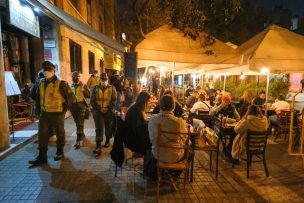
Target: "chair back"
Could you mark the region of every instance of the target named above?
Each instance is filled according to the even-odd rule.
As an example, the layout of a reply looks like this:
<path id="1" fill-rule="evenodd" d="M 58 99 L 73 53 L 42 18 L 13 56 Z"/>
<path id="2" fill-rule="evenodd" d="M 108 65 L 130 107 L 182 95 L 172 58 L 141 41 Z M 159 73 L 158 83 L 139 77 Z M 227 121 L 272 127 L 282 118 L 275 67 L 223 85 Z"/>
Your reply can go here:
<path id="1" fill-rule="evenodd" d="M 213 117 L 212 118 L 213 129 L 218 136 L 220 136 L 221 132 L 222 124 L 222 120 L 219 118 L 215 116 Z"/>
<path id="2" fill-rule="evenodd" d="M 282 128 L 289 128 L 290 126 L 291 115 L 291 111 L 285 111 L 283 109 L 279 115 L 278 115 L 281 129 Z"/>
<path id="3" fill-rule="evenodd" d="M 157 147 L 156 145 L 157 151 L 157 163 L 159 162 L 161 154 L 160 153 L 162 148 L 177 150 L 184 150 L 184 154 L 186 154 L 185 160 L 188 160 L 189 156 L 190 142 L 190 128 L 188 127 L 188 133 L 176 132 L 162 130 L 161 126 L 159 125 L 158 131 L 157 142 Z M 188 161 L 185 162 L 188 164 Z"/>
<path id="4" fill-rule="evenodd" d="M 260 132 L 252 131 L 248 130 L 247 139 L 247 146 L 246 151 L 250 153 L 257 154 L 261 154 L 265 152 L 267 141 L 268 136 L 267 135 L 267 131 Z"/>
<path id="5" fill-rule="evenodd" d="M 202 109 L 198 109 L 197 116 L 197 118 L 201 120 L 209 127 L 211 127 L 211 122 L 212 124 L 211 119 L 212 119 L 210 115 L 209 116 L 209 111 L 204 110 Z"/>

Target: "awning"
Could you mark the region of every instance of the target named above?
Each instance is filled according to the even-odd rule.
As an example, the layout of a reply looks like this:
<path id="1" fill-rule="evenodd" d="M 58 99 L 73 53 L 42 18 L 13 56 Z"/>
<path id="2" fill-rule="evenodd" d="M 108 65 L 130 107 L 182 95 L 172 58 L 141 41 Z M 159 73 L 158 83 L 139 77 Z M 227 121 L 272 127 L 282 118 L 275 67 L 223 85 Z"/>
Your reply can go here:
<path id="1" fill-rule="evenodd" d="M 88 25 L 80 21 L 74 17 L 66 13 L 52 4 L 45 0 L 27 0 L 29 3 L 39 8 L 40 10 L 59 23 L 64 25 L 67 27 L 95 40 L 119 55 L 123 55 L 124 51 L 124 46 L 116 42 L 107 36 L 95 30 Z"/>

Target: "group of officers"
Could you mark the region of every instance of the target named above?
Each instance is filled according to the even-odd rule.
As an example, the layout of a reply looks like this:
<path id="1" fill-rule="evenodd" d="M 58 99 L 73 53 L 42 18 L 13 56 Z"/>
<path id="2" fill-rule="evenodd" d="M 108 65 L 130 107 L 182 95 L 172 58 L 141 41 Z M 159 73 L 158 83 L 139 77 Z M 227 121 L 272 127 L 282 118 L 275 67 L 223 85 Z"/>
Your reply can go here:
<path id="1" fill-rule="evenodd" d="M 96 156 L 101 155 L 101 144 L 103 140 L 103 132 L 105 131 L 106 140 L 104 147 L 109 147 L 109 143 L 112 133 L 112 123 L 114 118 L 117 95 L 115 87 L 108 84 L 109 79 L 106 73 L 100 73 L 100 80 L 96 73 L 93 74 L 87 83 L 90 83 L 89 87 L 83 84 L 79 79 L 80 76 L 78 72 L 72 72 L 72 84 L 70 85 L 65 81 L 59 79 L 55 74 L 55 65 L 48 61 L 42 62 L 43 77 L 32 87 L 31 96 L 36 102 L 36 106 L 40 110 L 39 117 L 38 142 L 38 147 L 39 153 L 36 159 L 29 161 L 29 164 L 36 165 L 47 163 L 47 154 L 49 138 L 55 133 L 57 137 L 57 148 L 56 155 L 54 158 L 55 161 L 61 160 L 64 156 L 65 135 L 64 124 L 65 114 L 68 108 L 71 112 L 77 127 L 77 135 L 76 144 L 74 145 L 75 149 L 79 149 L 85 136 L 84 131 L 84 122 L 90 113 L 89 106 L 86 102 L 86 98 L 90 98 L 90 104 L 95 124 L 96 132 L 96 147 L 93 152 Z"/>

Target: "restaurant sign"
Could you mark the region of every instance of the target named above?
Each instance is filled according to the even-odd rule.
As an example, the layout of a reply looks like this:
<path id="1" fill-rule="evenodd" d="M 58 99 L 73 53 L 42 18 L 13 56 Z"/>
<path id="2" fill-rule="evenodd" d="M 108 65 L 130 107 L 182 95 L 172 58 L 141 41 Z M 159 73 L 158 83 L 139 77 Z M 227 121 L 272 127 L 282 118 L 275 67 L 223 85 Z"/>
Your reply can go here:
<path id="1" fill-rule="evenodd" d="M 30 34 L 36 37 L 40 38 L 39 20 L 37 14 L 36 16 L 34 12 L 30 5 L 25 2 L 26 1 L 14 0 L 9 0 L 9 23 L 20 29 L 21 29 Z"/>

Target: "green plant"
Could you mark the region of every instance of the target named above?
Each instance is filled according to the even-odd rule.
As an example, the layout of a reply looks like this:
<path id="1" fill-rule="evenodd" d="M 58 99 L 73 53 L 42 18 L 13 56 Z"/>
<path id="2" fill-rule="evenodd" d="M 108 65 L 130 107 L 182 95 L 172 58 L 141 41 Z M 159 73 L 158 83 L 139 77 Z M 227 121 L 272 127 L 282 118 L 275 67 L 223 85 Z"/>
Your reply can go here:
<path id="1" fill-rule="evenodd" d="M 226 86 L 225 90 L 231 93 L 233 97 L 233 100 L 238 101 L 239 101 L 245 90 L 251 91 L 250 92 L 255 96 L 258 92 L 263 90 L 266 91 L 266 80 L 264 79 L 261 81 L 257 82 L 257 79 L 253 76 L 250 77 L 242 81 L 241 81 L 236 77 L 238 76 L 227 76 L 226 82 Z M 271 79 L 269 83 L 269 101 L 273 101 L 281 94 L 285 96 L 288 92 L 290 83 L 289 82 L 288 78 L 284 75 L 282 76 L 276 76 Z M 224 82 L 220 80 L 217 80 L 214 85 L 216 89 L 223 89 L 223 84 Z"/>
<path id="2" fill-rule="evenodd" d="M 289 90 L 290 83 L 286 75 L 281 76 L 275 77 L 270 80 L 269 87 L 269 94 L 270 98 L 268 98 L 272 101 L 276 99 L 279 95 L 283 95 L 286 96 Z"/>

